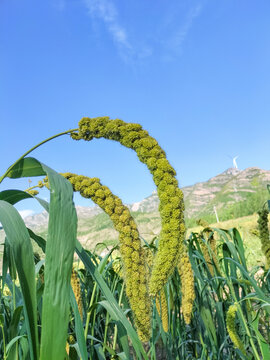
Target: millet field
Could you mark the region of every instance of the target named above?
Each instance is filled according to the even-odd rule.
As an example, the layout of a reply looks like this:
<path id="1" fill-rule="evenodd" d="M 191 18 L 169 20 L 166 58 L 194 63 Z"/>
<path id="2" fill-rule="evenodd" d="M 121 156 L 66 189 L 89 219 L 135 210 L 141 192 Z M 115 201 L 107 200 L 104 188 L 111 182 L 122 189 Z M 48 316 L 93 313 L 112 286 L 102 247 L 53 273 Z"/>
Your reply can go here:
<path id="1" fill-rule="evenodd" d="M 0 184 L 6 177 L 14 179 L 14 188 L 0 192 L 0 220 L 5 236 L 1 274 L 0 313 L 0 360 L 57 360 L 154 359 L 186 360 L 190 359 L 215 360 L 241 359 L 248 360 L 270 359 L 270 259 L 269 217 L 270 201 L 266 198 L 258 211 L 258 244 L 265 259 L 264 266 L 247 266 L 243 240 L 237 228 L 226 230 L 211 227 L 202 218 L 200 231 L 187 234 L 184 218 L 184 199 L 173 168 L 167 159 L 164 151 L 153 137 L 138 124 L 100 117 L 81 119 L 77 128 L 63 132 L 43 141 L 31 149 L 13 164 L 0 179 Z M 72 173 L 72 163 L 67 173 L 60 173 L 28 155 L 37 148 L 59 136 L 70 136 L 75 141 L 90 141 L 99 137 L 116 141 L 125 147 L 134 150 L 140 160 L 152 174 L 160 202 L 159 209 L 162 227 L 160 234 L 148 243 L 141 235 L 129 210 L 101 179 Z M 77 216 L 73 199 L 74 191 L 94 202 L 109 216 L 119 234 L 119 243 L 103 257 L 82 247 L 77 238 Z M 29 197 L 36 201 L 49 213 L 48 234 L 46 240 L 28 228 L 14 205 Z M 24 191 L 16 190 L 16 179 L 42 176 L 42 180 L 31 179 L 35 185 Z M 38 188 L 48 188 L 50 195 L 49 203 L 39 197 Z M 41 249 L 39 253 L 33 252 L 33 244 Z"/>

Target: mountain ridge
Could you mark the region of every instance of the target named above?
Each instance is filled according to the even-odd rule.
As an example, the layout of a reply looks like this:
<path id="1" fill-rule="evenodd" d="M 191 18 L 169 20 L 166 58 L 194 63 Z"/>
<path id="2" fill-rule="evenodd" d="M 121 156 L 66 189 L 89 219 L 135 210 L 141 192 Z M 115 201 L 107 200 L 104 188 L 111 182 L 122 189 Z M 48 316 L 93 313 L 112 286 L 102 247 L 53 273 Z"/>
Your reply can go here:
<path id="1" fill-rule="evenodd" d="M 225 194 L 228 199 L 227 204 L 237 201 L 245 200 L 241 194 L 247 192 L 255 192 L 270 182 L 270 170 L 264 170 L 257 167 L 250 167 L 243 170 L 240 170 L 236 168 L 230 168 L 204 182 L 198 182 L 193 185 L 186 186 L 181 188 L 184 194 L 185 205 L 186 209 L 186 216 L 188 218 L 201 212 L 203 207 L 210 204 L 219 208 L 221 206 L 213 201 L 217 195 Z M 131 204 L 127 204 L 128 208 L 133 212 L 144 212 L 149 213 L 157 211 L 159 202 L 157 191 L 155 191 L 150 195 L 141 201 Z M 90 207 L 85 207 L 76 205 L 78 216 L 83 218 L 87 217 L 91 218 L 103 212 L 98 206 Z M 35 221 L 40 222 L 44 221 L 47 217 L 47 213 L 44 212 L 28 216 L 24 219 L 29 226 L 34 224 Z"/>
<path id="2" fill-rule="evenodd" d="M 234 168 L 230 168 L 204 182 L 195 183 L 194 185 L 181 187 L 184 194 L 185 208 L 185 216 L 187 224 L 192 219 L 212 217 L 210 220 L 212 223 L 215 211 L 220 213 L 231 206 L 239 204 L 247 199 L 252 194 L 262 193 L 266 192 L 266 186 L 270 181 L 270 170 L 263 170 L 257 167 L 252 167 L 242 170 Z M 118 235 L 109 217 L 98 206 L 90 207 L 76 206 L 78 218 L 78 238 L 86 248 L 93 248 L 98 242 L 103 242 L 108 246 L 114 245 L 117 241 Z M 159 234 L 161 227 L 161 223 L 158 209 L 159 201 L 157 192 L 155 190 L 152 194 L 141 201 L 127 205 L 132 213 L 137 224 L 141 236 L 148 241 Z M 43 213 L 27 216 L 24 220 L 27 226 L 40 235 L 46 237 L 47 233 L 48 214 Z M 194 225 L 196 220 L 192 220 Z"/>
<path id="3" fill-rule="evenodd" d="M 217 200 L 217 204 L 214 200 L 218 192 L 227 193 L 227 197 L 232 199 L 226 203 L 244 200 L 244 197 L 238 192 L 256 192 L 258 189 L 263 187 L 270 182 L 270 170 L 263 170 L 257 167 L 250 167 L 243 170 L 241 170 L 234 168 L 230 168 L 206 181 L 193 184 L 195 185 L 186 186 L 181 188 L 184 194 L 185 205 L 186 209 L 186 217 L 189 218 L 203 211 L 203 207 L 210 203 L 219 208 L 220 206 Z M 159 202 L 157 192 L 154 192 L 153 194 L 143 200 L 139 203 L 137 202 L 135 207 L 132 205 L 129 206 L 132 211 L 136 211 L 151 212 L 153 208 L 157 211 Z M 248 187 L 246 189 L 242 186 L 248 183 Z M 248 181 L 251 177 L 252 181 Z M 153 203 L 149 205 L 149 201 Z"/>

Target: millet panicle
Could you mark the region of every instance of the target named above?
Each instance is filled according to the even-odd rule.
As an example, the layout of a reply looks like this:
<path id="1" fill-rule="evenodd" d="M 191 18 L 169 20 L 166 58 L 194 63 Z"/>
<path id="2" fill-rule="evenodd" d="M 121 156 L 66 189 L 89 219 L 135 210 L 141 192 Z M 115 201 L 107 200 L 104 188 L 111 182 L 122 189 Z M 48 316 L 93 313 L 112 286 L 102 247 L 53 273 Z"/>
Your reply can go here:
<path id="1" fill-rule="evenodd" d="M 187 325 L 190 324 L 191 320 L 193 304 L 195 299 L 194 282 L 194 278 L 192 269 L 187 252 L 183 248 L 181 257 L 179 260 L 178 267 L 178 271 L 180 276 L 182 288 L 182 310 L 185 322 Z"/>
<path id="2" fill-rule="evenodd" d="M 261 248 L 266 258 L 268 269 L 270 266 L 270 240 L 268 222 L 268 217 L 269 213 L 268 209 L 264 208 L 258 212 L 259 217 L 258 220 L 259 237 L 261 241 Z"/>
<path id="3" fill-rule="evenodd" d="M 157 254 L 155 258 L 150 280 L 149 289 L 151 295 L 155 296 L 161 289 L 176 266 L 181 255 L 181 243 L 183 242 L 185 233 L 183 192 L 178 188 L 178 182 L 175 177 L 175 171 L 166 158 L 165 153 L 154 138 L 149 135 L 139 124 L 127 123 L 119 119 L 111 120 L 107 117 L 100 117 L 96 118 L 82 118 L 79 123 L 79 131 L 71 133 L 71 137 L 75 140 L 83 139 L 89 141 L 95 138 L 104 138 L 114 140 L 120 142 L 123 146 L 133 149 L 137 154 L 140 161 L 146 164 L 152 175 L 157 188 L 158 195 L 160 200 L 159 210 L 161 215 L 162 227 Z"/>
<path id="4" fill-rule="evenodd" d="M 227 312 L 226 319 L 227 330 L 232 341 L 235 347 L 238 348 L 246 357 L 246 352 L 243 344 L 240 338 L 237 333 L 235 321 L 235 319 L 237 311 L 237 306 L 238 305 L 234 304 L 230 306 Z"/>
<path id="5" fill-rule="evenodd" d="M 113 195 L 108 187 L 101 184 L 98 178 L 90 178 L 85 176 L 68 173 L 61 174 L 70 181 L 73 187 L 74 191 L 78 191 L 84 198 L 90 198 L 110 216 L 115 228 L 119 232 L 120 248 L 120 252 L 122 257 L 124 274 L 124 278 L 126 286 L 126 293 L 129 299 L 135 322 L 137 328 L 138 334 L 142 341 L 147 341 L 150 336 L 150 328 L 151 306 L 150 298 L 148 292 L 144 253 L 141 244 L 137 227 L 128 209 L 117 196 Z"/>

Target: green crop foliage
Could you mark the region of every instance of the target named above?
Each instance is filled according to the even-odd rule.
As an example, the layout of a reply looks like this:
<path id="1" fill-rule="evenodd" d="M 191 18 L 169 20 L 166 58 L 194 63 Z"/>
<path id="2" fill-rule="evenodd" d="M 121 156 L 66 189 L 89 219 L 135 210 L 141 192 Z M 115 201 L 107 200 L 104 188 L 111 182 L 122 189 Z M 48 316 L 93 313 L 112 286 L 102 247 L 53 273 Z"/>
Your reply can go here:
<path id="1" fill-rule="evenodd" d="M 46 178 L 24 192 L 16 189 L 0 191 L 0 219 L 4 244 L 0 290 L 0 360 L 54 360 L 159 359 L 180 360 L 185 359 L 218 360 L 266 360 L 270 359 L 270 273 L 267 264 L 251 268 L 247 267 L 244 240 L 237 229 L 224 230 L 210 227 L 207 223 L 200 222 L 204 229 L 185 238 L 183 195 L 175 178 L 175 173 L 158 144 L 141 126 L 107 118 L 83 118 L 79 124 L 79 128 L 66 131 L 41 142 L 18 159 L 0 178 L 0 183 L 7 177 L 14 179 L 42 176 Z M 117 141 L 135 151 L 142 162 L 146 164 L 152 175 L 158 190 L 162 223 L 162 234 L 148 243 L 140 237 L 135 221 L 120 199 L 97 179 L 68 173 L 62 175 L 28 155 L 39 146 L 60 136 L 70 135 L 77 140 L 90 140 L 101 137 Z M 83 197 L 90 198 L 108 214 L 119 234 L 119 246 L 110 247 L 108 253 L 102 257 L 95 251 L 83 248 L 77 238 L 77 217 L 73 200 L 73 191 L 78 191 Z M 26 199 L 38 202 L 50 216 L 46 238 L 26 226 L 14 205 Z M 268 253 L 267 242 L 269 238 L 268 213 L 264 207 L 259 213 L 258 230 L 266 257 Z M 50 192 L 50 201 L 46 202 L 38 197 L 38 190 L 44 187 Z M 99 214 L 99 221 L 105 221 L 105 214 Z"/>

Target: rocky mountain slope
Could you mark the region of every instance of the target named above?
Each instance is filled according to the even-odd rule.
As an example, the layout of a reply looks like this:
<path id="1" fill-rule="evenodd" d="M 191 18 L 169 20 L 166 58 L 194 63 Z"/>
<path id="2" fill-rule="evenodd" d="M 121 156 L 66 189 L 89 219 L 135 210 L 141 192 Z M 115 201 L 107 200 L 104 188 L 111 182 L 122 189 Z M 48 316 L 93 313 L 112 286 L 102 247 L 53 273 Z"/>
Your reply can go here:
<path id="1" fill-rule="evenodd" d="M 248 194 L 257 193 L 263 191 L 270 182 L 270 171 L 254 167 L 243 170 L 231 168 L 205 182 L 201 182 L 194 185 L 182 188 L 184 195 L 186 211 L 185 212 L 186 219 L 198 218 L 207 214 L 214 214 L 213 208 L 216 207 L 217 211 L 230 205 L 238 203 L 247 199 Z M 87 207 L 77 206 L 78 222 L 78 238 L 86 247 L 91 248 L 102 242 L 109 246 L 116 242 L 118 236 L 109 217 L 98 207 Z M 160 232 L 160 219 L 158 211 L 159 199 L 156 191 L 152 195 L 134 204 L 128 205 L 138 225 L 141 236 L 149 241 Z M 26 225 L 39 234 L 46 237 L 48 215 L 44 212 L 32 216 L 28 216 L 25 220 Z"/>
<path id="2" fill-rule="evenodd" d="M 270 171 L 254 167 L 241 170 L 234 168 L 229 168 L 224 172 L 212 178 L 205 182 L 199 182 L 194 185 L 185 187 L 182 188 L 184 194 L 186 213 L 186 217 L 189 218 L 197 216 L 212 208 L 214 205 L 218 209 L 226 204 L 226 205 L 245 200 L 247 193 L 254 193 L 266 187 L 267 184 L 270 183 Z M 156 191 L 153 194 L 140 202 L 131 205 L 130 208 L 132 211 L 147 212 L 157 211 L 159 202 Z"/>

